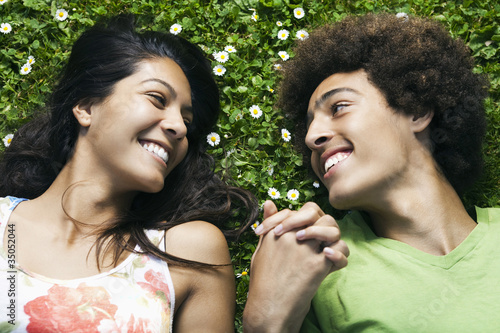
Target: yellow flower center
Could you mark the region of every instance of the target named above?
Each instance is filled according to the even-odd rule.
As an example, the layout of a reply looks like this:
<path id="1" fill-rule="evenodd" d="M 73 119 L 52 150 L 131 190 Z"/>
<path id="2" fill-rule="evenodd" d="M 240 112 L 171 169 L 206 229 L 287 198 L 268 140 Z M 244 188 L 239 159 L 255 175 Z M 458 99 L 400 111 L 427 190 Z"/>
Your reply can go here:
<path id="1" fill-rule="evenodd" d="M 254 109 L 253 112 L 255 115 L 258 114 L 258 110 L 256 109 Z"/>
<path id="2" fill-rule="evenodd" d="M 288 133 L 284 133 L 284 137 L 287 138 L 288 137 Z"/>
<path id="3" fill-rule="evenodd" d="M 63 11 L 62 13 L 61 11 L 59 14 L 59 17 L 63 17 L 64 15 Z"/>
<path id="4" fill-rule="evenodd" d="M 215 142 L 216 141 L 216 137 L 214 136 L 212 136 L 211 139 L 212 142 Z"/>
<path id="5" fill-rule="evenodd" d="M 300 16 L 301 15 L 301 11 L 297 11 L 297 15 Z"/>
<path id="6" fill-rule="evenodd" d="M 221 68 L 217 68 L 217 72 L 220 72 L 218 73 L 222 72 L 222 69 Z"/>
<path id="7" fill-rule="evenodd" d="M 221 59 L 224 59 L 226 57 L 223 55 L 221 55 Z"/>
<path id="8" fill-rule="evenodd" d="M 8 140 L 7 138 L 7 143 L 10 144 L 12 140 L 10 137 Z"/>
<path id="9" fill-rule="evenodd" d="M 242 276 L 246 276 L 248 273 L 245 271 L 244 270 L 241 274 Z"/>
<path id="10" fill-rule="evenodd" d="M 293 198 L 297 197 L 296 196 L 296 193 L 292 193 L 291 196 Z"/>
<path id="11" fill-rule="evenodd" d="M 8 30 L 8 27 L 6 26 L 2 29 L 6 31 Z"/>
<path id="12" fill-rule="evenodd" d="M 274 196 L 276 195 L 276 192 L 274 191 L 273 190 L 271 194 Z"/>

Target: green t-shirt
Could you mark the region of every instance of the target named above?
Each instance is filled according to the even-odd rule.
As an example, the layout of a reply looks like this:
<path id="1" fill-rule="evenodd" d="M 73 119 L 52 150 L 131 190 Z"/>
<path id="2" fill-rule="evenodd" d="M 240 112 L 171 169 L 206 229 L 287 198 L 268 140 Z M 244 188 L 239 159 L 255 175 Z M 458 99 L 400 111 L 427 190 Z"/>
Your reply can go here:
<path id="1" fill-rule="evenodd" d="M 366 216 L 359 212 L 352 212 L 339 222 L 342 235 L 350 250 L 349 263 L 347 267 L 328 276 L 321 285 L 312 302 L 311 309 L 303 324 L 301 332 L 452 332 L 500 332 L 500 208 L 480 209 L 476 208 L 478 224 L 467 238 L 456 248 L 445 256 L 435 256 L 418 250 L 402 242 L 376 236 L 365 222 Z"/>

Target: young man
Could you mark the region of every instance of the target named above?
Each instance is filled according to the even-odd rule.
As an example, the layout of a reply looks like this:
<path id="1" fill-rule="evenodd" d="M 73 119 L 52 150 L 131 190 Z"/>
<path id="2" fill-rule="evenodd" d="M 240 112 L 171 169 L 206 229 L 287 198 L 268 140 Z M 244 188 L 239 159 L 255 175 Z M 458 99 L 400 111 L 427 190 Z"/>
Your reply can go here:
<path id="1" fill-rule="evenodd" d="M 329 191 L 329 202 L 334 208 L 352 211 L 337 224 L 329 220 L 316 205 L 308 204 L 299 212 L 280 212 L 270 203 L 266 203 L 265 220 L 259 233 L 264 235 L 253 258 L 250 289 L 244 320 L 246 332 L 297 332 L 301 326 L 302 332 L 459 332 L 463 331 L 494 332 L 500 325 L 500 209 L 477 209 L 471 218 L 459 197 L 478 178 L 481 168 L 481 145 L 485 130 L 484 100 L 488 86 L 485 78 L 473 73 L 473 61 L 464 42 L 453 40 L 438 23 L 422 18 L 401 18 L 387 14 L 372 14 L 360 17 L 349 17 L 336 24 L 320 28 L 298 46 L 294 60 L 286 67 L 280 91 L 280 106 L 286 113 L 293 114 L 297 125 L 297 137 L 305 138 L 312 168 Z M 321 240 L 327 246 L 319 259 L 317 250 Z M 319 237 L 318 227 L 329 231 L 330 237 Z M 346 268 L 328 275 L 333 270 L 343 267 L 350 250 L 349 263 Z M 308 225 L 314 225 L 290 236 L 288 232 Z M 339 240 L 339 228 L 349 249 Z M 315 239 L 301 243 L 302 237 Z M 326 221 L 335 228 L 325 228 Z M 274 227 L 274 233 L 265 234 Z"/>

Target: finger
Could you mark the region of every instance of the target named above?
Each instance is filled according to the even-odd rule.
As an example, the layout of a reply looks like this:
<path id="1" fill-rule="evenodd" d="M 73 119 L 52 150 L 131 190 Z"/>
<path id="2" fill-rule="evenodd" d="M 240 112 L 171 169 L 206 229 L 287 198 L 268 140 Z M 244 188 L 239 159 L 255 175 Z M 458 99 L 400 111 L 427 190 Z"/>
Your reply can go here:
<path id="1" fill-rule="evenodd" d="M 296 232 L 296 236 L 298 240 L 302 240 L 313 239 L 324 242 L 328 244 L 336 242 L 340 240 L 340 231 L 337 227 L 333 226 L 318 226 L 314 225 L 304 229 L 302 229 Z"/>
<path id="2" fill-rule="evenodd" d="M 274 228 L 290 216 L 296 213 L 296 212 L 286 209 L 275 213 L 267 218 L 254 230 L 257 235 L 261 235 L 265 234 Z"/>
<path id="3" fill-rule="evenodd" d="M 317 223 L 325 214 L 316 204 L 306 204 L 295 214 L 291 215 L 279 225 L 278 224 L 274 230 L 275 234 L 279 236 L 291 230 L 296 229 L 307 227 Z M 329 220 L 331 225 L 336 225 L 336 221 L 332 217 L 328 215 L 330 219 L 320 222 L 327 224 Z"/>
<path id="4" fill-rule="evenodd" d="M 331 272 L 338 270 L 347 266 L 348 262 L 347 258 L 349 254 L 346 244 L 339 244 L 343 241 L 339 241 L 337 246 L 330 247 L 326 247 L 323 249 L 323 253 L 327 259 L 333 263 L 331 270 Z"/>
<path id="5" fill-rule="evenodd" d="M 264 204 L 263 208 L 264 210 L 263 218 L 264 220 L 271 216 L 272 215 L 276 214 L 278 211 L 278 210 L 274 202 L 270 200 L 267 200 Z"/>
<path id="6" fill-rule="evenodd" d="M 253 254 L 252 255 L 250 267 L 250 270 L 252 270 L 253 262 L 254 264 L 254 259 L 256 256 L 262 244 L 264 235 L 263 237 L 262 234 L 259 238 L 259 241 Z"/>

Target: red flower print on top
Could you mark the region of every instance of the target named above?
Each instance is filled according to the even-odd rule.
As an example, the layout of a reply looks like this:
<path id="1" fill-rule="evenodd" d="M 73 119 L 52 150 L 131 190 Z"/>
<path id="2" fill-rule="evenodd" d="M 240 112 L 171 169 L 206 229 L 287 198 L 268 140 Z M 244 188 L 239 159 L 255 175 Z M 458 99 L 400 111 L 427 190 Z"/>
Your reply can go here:
<path id="1" fill-rule="evenodd" d="M 24 307 L 25 313 L 30 316 L 30 321 L 27 327 L 27 332 L 46 333 L 68 332 L 77 333 L 81 333 L 98 332 L 98 327 L 101 320 L 106 319 L 112 319 L 117 311 L 117 306 L 109 302 L 109 295 L 103 287 L 89 287 L 85 283 L 81 283 L 76 289 L 55 285 L 48 290 L 48 294 L 37 298 L 27 303 Z"/>
<path id="2" fill-rule="evenodd" d="M 166 279 L 163 273 L 155 271 L 151 269 L 146 272 L 144 276 L 145 280 L 150 283 L 141 282 L 137 282 L 141 287 L 152 294 L 159 297 L 167 304 L 169 303 L 170 297 L 168 285 L 164 282 Z"/>

